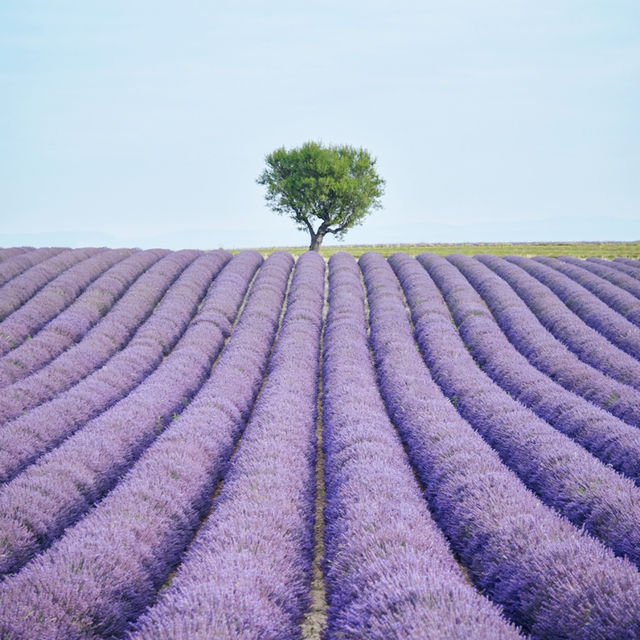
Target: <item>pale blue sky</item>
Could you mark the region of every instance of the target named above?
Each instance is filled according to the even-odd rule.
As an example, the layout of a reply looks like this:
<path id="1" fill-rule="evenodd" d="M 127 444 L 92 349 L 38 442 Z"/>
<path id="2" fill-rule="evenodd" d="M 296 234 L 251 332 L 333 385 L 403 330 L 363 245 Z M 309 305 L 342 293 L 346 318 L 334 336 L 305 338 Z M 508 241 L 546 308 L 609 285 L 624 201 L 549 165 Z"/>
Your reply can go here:
<path id="1" fill-rule="evenodd" d="M 3 0 L 0 13 L 0 244 L 197 247 L 201 248 L 306 245 L 309 237 L 265 207 L 263 187 L 254 183 L 270 150 L 311 140 L 364 146 L 377 158 L 380 173 L 387 181 L 383 207 L 345 237 L 349 243 L 640 239 L 640 2 L 636 0 L 475 0 L 259 1 Z"/>

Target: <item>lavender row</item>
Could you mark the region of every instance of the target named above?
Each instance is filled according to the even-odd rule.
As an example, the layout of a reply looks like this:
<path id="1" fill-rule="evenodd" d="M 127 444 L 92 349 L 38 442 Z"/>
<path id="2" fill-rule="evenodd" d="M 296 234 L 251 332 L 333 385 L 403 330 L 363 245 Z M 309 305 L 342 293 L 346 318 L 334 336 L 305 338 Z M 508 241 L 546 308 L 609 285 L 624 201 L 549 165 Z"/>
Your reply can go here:
<path id="1" fill-rule="evenodd" d="M 49 545 L 67 527 L 74 523 L 93 503 L 104 495 L 174 417 L 178 416 L 205 381 L 230 329 L 229 319 L 218 308 L 218 296 L 228 291 L 226 287 L 213 285 L 216 290 L 206 298 L 198 314 L 183 337 L 158 368 L 133 392 L 110 409 L 91 421 L 57 448 L 23 471 L 0 491 L 0 526 L 4 530 L 0 542 L 4 548 L 0 554 L 0 571 L 15 571 L 35 553 Z M 282 286 L 277 280 L 274 287 Z"/>
<path id="2" fill-rule="evenodd" d="M 33 266 L 11 280 L 0 289 L 0 321 L 3 320 L 31 298 L 45 285 L 68 269 L 80 262 L 106 249 L 87 248 L 85 249 L 71 249 L 63 251 Z"/>
<path id="3" fill-rule="evenodd" d="M 11 253 L 7 253 L 5 259 L 0 266 L 0 287 L 13 278 L 39 263 L 62 252 L 63 248 L 42 248 L 23 251 L 19 250 Z M 11 249 L 3 249 L 2 252 L 11 252 Z"/>
<path id="4" fill-rule="evenodd" d="M 181 274 L 201 253 L 194 251 L 178 251 L 168 255 L 153 266 L 141 277 L 134 284 L 105 317 L 79 342 L 42 368 L 29 376 L 5 388 L 0 399 L 0 423 L 13 418 L 55 397 L 101 367 L 110 367 L 109 359 L 124 348 L 141 325 L 152 313 L 169 288 Z"/>
<path id="5" fill-rule="evenodd" d="M 640 282 L 635 278 L 623 272 L 610 260 L 583 260 L 570 257 L 559 257 L 558 260 L 572 265 L 581 267 L 631 294 L 636 298 L 635 303 L 636 308 L 635 315 L 640 314 L 640 304 L 637 299 L 640 299 Z"/>
<path id="6" fill-rule="evenodd" d="M 567 436 L 557 431 L 502 389 L 486 374 L 476 366 L 453 324 L 441 320 L 447 309 L 433 282 L 426 273 L 420 274 L 419 264 L 410 263 L 414 289 L 406 296 L 415 303 L 418 299 L 422 308 L 412 307 L 412 315 L 421 352 L 436 382 L 462 415 L 498 453 L 507 466 L 518 474 L 525 484 L 547 504 L 555 508 L 575 524 L 583 527 L 613 549 L 618 554 L 627 556 L 634 562 L 640 565 L 640 534 L 636 524 L 640 516 L 640 491 L 629 478 L 624 478 L 595 458 Z M 443 289 L 448 289 L 448 263 L 438 256 L 423 254 L 421 262 Z M 430 307 L 425 314 L 422 299 L 430 297 Z M 432 313 L 435 304 L 440 306 L 442 315 Z M 408 289 L 408 285 L 402 280 L 403 287 Z"/>
<path id="7" fill-rule="evenodd" d="M 0 598 L 11 604 L 0 617 L 0 630 L 18 636 L 24 632 L 52 639 L 90 638 L 120 636 L 130 622 L 157 598 L 157 592 L 182 555 L 210 506 L 212 495 L 227 466 L 234 443 L 239 437 L 249 416 L 266 368 L 268 357 L 278 324 L 290 261 L 278 256 L 268 259 L 257 278 L 238 323 L 211 376 L 181 415 L 167 427 L 111 493 L 52 547 L 0 586 Z M 200 319 L 204 322 L 221 321 L 209 312 Z M 220 282 L 230 271 L 229 266 L 219 277 Z M 247 260 L 251 254 L 233 260 Z M 31 610 L 35 616 L 24 617 Z"/>
<path id="8" fill-rule="evenodd" d="M 34 247 L 24 246 L 14 246 L 10 247 L 6 247 L 0 248 L 0 262 L 7 260 L 7 259 L 16 255 L 34 250 Z"/>
<path id="9" fill-rule="evenodd" d="M 615 557 L 609 549 L 541 503 L 501 461 L 496 452 L 461 417 L 432 380 L 417 350 L 398 283 L 382 257 L 368 254 L 359 260 L 365 273 L 371 318 L 371 340 L 382 393 L 391 417 L 400 430 L 417 473 L 424 484 L 432 512 L 475 583 L 487 596 L 504 607 L 506 614 L 534 638 L 573 638 L 578 639 L 628 637 L 640 634 L 640 574 L 628 560 Z M 445 331 L 450 319 L 442 318 L 440 330 Z"/>
<path id="10" fill-rule="evenodd" d="M 625 556 L 640 565 L 640 531 L 637 526 L 640 516 L 640 489 L 629 479 L 622 476 L 598 460 L 577 443 L 555 429 L 507 393 L 476 365 L 452 322 L 442 322 L 442 315 L 433 313 L 431 308 L 425 313 L 413 307 L 412 316 L 421 353 L 434 379 L 459 412 L 498 453 L 503 461 L 548 505 L 556 509 L 577 526 L 582 527 L 600 539 L 618 554 Z M 414 280 L 411 297 L 420 299 L 430 295 L 431 305 L 439 304 L 442 312 L 448 311 L 442 297 L 438 301 L 436 285 L 424 271 L 421 278 Z M 437 278 L 446 287 L 448 262 L 433 254 L 423 254 L 421 262 L 431 274 L 445 263 Z M 418 262 L 414 262 L 412 272 L 417 279 L 420 274 Z M 403 288 L 409 286 L 402 280 Z"/>
<path id="11" fill-rule="evenodd" d="M 328 603 L 328 638 L 498 638 L 520 638 L 516 630 L 505 621 L 499 610 L 469 585 L 439 529 L 433 521 L 395 429 L 388 417 L 378 390 L 368 345 L 362 286 L 356 261 L 348 254 L 336 254 L 331 258 L 329 308 L 324 340 L 323 379 L 324 386 L 323 411 L 326 490 L 325 522 L 326 576 Z"/>
<path id="12" fill-rule="evenodd" d="M 584 362 L 623 383 L 640 390 L 640 367 L 636 359 L 618 348 L 578 317 L 547 287 L 521 268 L 507 261 L 493 256 L 482 255 L 475 258 L 508 283 L 531 310 L 546 329 Z M 504 292 L 508 289 L 500 279 L 490 278 L 490 272 L 485 269 L 471 266 L 468 260 L 462 260 L 451 255 L 451 261 L 458 261 L 458 268 L 464 263 L 476 279 L 485 276 L 489 279 L 482 289 L 490 289 L 494 286 L 499 286 Z"/>
<path id="13" fill-rule="evenodd" d="M 585 259 L 585 263 L 603 265 L 615 270 L 619 274 L 623 274 L 631 277 L 632 281 L 637 282 L 640 278 L 640 264 L 636 260 L 621 258 L 615 258 L 612 260 L 608 260 L 592 257 Z"/>
<path id="14" fill-rule="evenodd" d="M 148 250 L 137 252 L 115 265 L 94 282 L 74 303 L 52 320 L 36 335 L 0 358 L 0 387 L 4 387 L 32 374 L 83 338 L 86 334 L 113 306 L 127 291 L 137 278 L 169 251 L 162 250 Z"/>
<path id="15" fill-rule="evenodd" d="M 640 358 L 640 328 L 636 326 L 616 312 L 590 292 L 575 280 L 542 263 L 529 259 L 516 256 L 510 256 L 504 259 L 517 265 L 540 281 L 550 289 L 580 318 L 586 323 L 604 336 L 617 347 L 635 358 Z M 603 281 L 602 289 L 613 286 Z"/>
<path id="16" fill-rule="evenodd" d="M 635 278 L 640 280 L 640 261 L 632 259 L 624 258 L 614 258 L 611 262 L 614 267 Z M 597 259 L 593 258 L 586 259 L 590 261 L 592 260 L 597 261 Z"/>
<path id="17" fill-rule="evenodd" d="M 577 265 L 566 261 L 554 258 L 536 257 L 534 260 L 565 275 L 591 293 L 611 310 L 615 311 L 621 315 L 629 322 L 640 327 L 640 303 L 636 297 L 619 286 L 593 272 L 594 264 L 589 267 L 582 267 L 579 260 Z M 640 348 L 634 353 L 640 353 Z M 637 342 L 640 346 L 640 337 Z"/>
<path id="18" fill-rule="evenodd" d="M 100 252 L 71 267 L 46 285 L 28 301 L 6 318 L 0 325 L 0 356 L 4 355 L 38 332 L 46 324 L 66 308 L 95 280 L 115 264 L 131 255 L 133 250 L 109 250 Z"/>
<path id="19" fill-rule="evenodd" d="M 485 301 L 502 330 L 511 342 L 534 366 L 565 388 L 581 396 L 626 422 L 635 426 L 640 425 L 639 375 L 638 362 L 600 337 L 590 344 L 588 332 L 582 332 L 579 319 L 574 316 L 571 324 L 571 314 L 559 301 L 547 298 L 548 290 L 516 266 L 491 256 L 477 256 L 475 260 L 466 260 L 458 256 L 447 256 L 449 260 L 461 271 Z M 572 350 L 554 337 L 551 330 L 571 342 Z M 592 367 L 576 355 L 578 349 L 583 358 L 592 361 Z"/>
<path id="20" fill-rule="evenodd" d="M 87 421 L 121 400 L 154 371 L 187 329 L 212 280 L 230 257 L 222 252 L 213 252 L 201 256 L 192 263 L 172 286 L 152 315 L 140 328 L 127 347 L 110 359 L 108 365 L 95 372 L 61 395 L 6 424 L 0 431 L 0 480 L 6 482 L 44 453 L 81 428 Z M 216 308 L 223 311 L 225 316 L 235 315 L 241 297 L 258 265 L 258 258 L 251 253 L 241 259 L 237 259 L 222 279 L 211 291 L 210 296 L 217 295 L 221 300 Z"/>
<path id="21" fill-rule="evenodd" d="M 130 639 L 209 639 L 264 638 L 288 640 L 300 637 L 300 623 L 308 602 L 313 539 L 315 434 L 318 366 L 324 283 L 324 261 L 314 252 L 299 257 L 292 281 L 286 311 L 263 388 L 211 512 L 167 590 L 161 593 L 159 600 L 136 624 Z"/>
<path id="22" fill-rule="evenodd" d="M 0 248 L 0 263 L 4 263 L 9 259 L 21 254 L 27 253 L 33 251 L 34 249 L 33 247 L 21 246 L 10 247 Z"/>
<path id="23" fill-rule="evenodd" d="M 640 431 L 565 389 L 531 365 L 525 357 L 516 350 L 499 328 L 483 301 L 458 269 L 444 259 L 434 258 L 430 261 L 429 272 L 440 291 L 425 276 L 420 266 L 408 256 L 393 256 L 393 266 L 402 281 L 414 318 L 436 313 L 446 318 L 450 311 L 466 347 L 484 373 L 516 399 L 554 427 L 575 440 L 603 462 L 629 477 L 640 486 Z M 443 295 L 449 309 L 442 302 Z"/>

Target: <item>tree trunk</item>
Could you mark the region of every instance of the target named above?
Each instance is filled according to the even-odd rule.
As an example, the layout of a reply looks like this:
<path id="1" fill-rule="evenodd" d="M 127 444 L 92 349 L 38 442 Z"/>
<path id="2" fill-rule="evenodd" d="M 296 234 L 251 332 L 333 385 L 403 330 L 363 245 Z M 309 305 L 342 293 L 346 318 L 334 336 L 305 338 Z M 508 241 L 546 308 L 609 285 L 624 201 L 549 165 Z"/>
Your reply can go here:
<path id="1" fill-rule="evenodd" d="M 310 244 L 309 249 L 313 251 L 319 251 L 322 241 L 324 237 L 324 233 L 319 232 L 317 233 L 311 233 L 311 240 Z"/>

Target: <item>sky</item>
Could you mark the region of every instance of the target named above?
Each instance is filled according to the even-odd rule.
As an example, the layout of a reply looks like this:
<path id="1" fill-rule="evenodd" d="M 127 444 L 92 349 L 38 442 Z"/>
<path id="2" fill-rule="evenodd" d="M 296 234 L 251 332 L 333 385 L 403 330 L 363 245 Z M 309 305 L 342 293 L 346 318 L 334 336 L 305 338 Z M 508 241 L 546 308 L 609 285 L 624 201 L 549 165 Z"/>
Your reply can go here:
<path id="1" fill-rule="evenodd" d="M 378 173 L 387 181 L 381 207 L 345 236 L 346 244 L 473 242 L 640 240 L 640 2 L 636 0 L 326 0 L 286 1 L 229 0 L 168 2 L 161 0 L 2 0 L 0 12 L 0 246 L 124 246 L 208 249 L 308 245 L 308 235 L 267 207 L 263 187 L 256 183 L 268 153 L 280 147 L 294 148 L 308 141 L 364 147 L 376 158 Z"/>

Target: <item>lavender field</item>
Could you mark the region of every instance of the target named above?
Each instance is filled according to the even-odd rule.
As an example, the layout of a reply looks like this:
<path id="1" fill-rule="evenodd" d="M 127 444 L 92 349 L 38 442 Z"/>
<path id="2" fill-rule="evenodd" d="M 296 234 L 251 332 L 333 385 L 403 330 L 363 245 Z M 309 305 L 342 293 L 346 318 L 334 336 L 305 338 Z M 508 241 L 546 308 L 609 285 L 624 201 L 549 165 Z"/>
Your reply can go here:
<path id="1" fill-rule="evenodd" d="M 312 251 L 295 258 L 282 250 L 264 258 L 257 252 L 18 248 L 0 248 L 0 639 L 344 639 L 501 638 L 640 639 L 640 260 L 625 259 L 410 255 L 336 253 L 327 261 Z"/>

